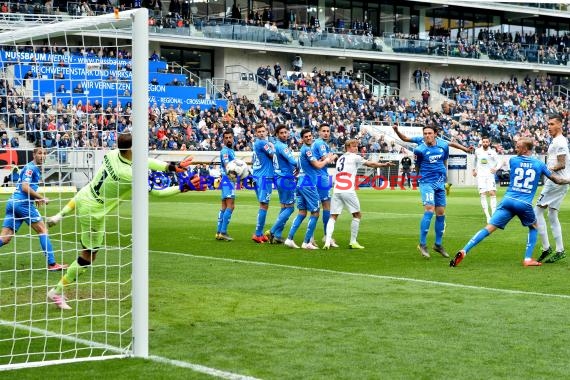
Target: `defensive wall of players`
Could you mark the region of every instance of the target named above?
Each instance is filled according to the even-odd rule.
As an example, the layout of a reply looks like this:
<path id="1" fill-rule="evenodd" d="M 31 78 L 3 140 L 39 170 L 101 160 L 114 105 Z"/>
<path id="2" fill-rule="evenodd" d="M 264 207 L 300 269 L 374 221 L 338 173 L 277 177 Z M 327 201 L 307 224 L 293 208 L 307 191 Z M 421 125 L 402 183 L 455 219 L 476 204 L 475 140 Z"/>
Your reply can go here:
<path id="1" fill-rule="evenodd" d="M 64 174 L 68 174 L 72 186 L 79 188 L 83 187 L 93 175 L 95 169 L 101 166 L 105 150 L 72 149 L 67 151 L 66 163 L 62 164 L 58 161 L 60 157 L 58 149 L 52 149 L 44 166 L 47 180 L 46 185 L 53 186 L 60 185 L 56 180 Z M 456 186 L 476 186 L 475 178 L 471 175 L 473 167 L 473 156 L 451 148 L 451 153 L 448 162 L 448 182 Z M 361 187 L 371 187 L 380 190 L 398 189 L 401 173 L 401 168 L 397 165 L 390 168 L 383 168 L 361 173 L 360 181 Z M 0 179 L 10 174 L 14 166 L 22 166 L 31 155 L 31 150 L 15 149 L 7 149 L 0 152 Z M 192 153 L 195 163 L 211 166 L 210 175 L 215 178 L 219 176 L 219 151 L 198 151 Z M 165 161 L 181 161 L 189 152 L 177 151 L 151 151 L 148 156 Z M 398 164 L 404 155 L 399 154 L 377 153 L 367 155 L 367 159 L 381 161 L 392 161 Z M 236 152 L 236 157 L 241 159 L 250 164 L 251 160 L 251 152 Z M 512 155 L 502 155 L 504 164 L 503 170 L 508 173 L 508 162 Z M 382 183 L 383 179 L 395 183 L 389 185 Z M 334 167 L 330 166 L 329 173 L 334 174 Z M 538 158 L 544 161 L 545 157 L 539 154 Z"/>

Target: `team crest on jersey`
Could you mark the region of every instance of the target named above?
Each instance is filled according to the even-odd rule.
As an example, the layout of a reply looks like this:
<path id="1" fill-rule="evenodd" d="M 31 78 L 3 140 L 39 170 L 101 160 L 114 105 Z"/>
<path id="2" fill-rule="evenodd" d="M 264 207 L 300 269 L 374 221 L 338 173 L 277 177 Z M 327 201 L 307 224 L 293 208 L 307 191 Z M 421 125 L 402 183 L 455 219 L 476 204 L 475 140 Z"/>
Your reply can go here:
<path id="1" fill-rule="evenodd" d="M 228 154 L 227 153 L 223 155 L 223 159 L 225 160 L 228 159 Z"/>
<path id="2" fill-rule="evenodd" d="M 312 157 L 312 152 L 309 150 L 306 151 L 306 156 L 308 157 Z"/>
<path id="3" fill-rule="evenodd" d="M 264 150 L 269 150 L 270 146 L 269 148 L 269 144 L 267 144 L 264 146 Z"/>
<path id="4" fill-rule="evenodd" d="M 33 172 L 31 169 L 27 169 L 25 175 L 28 176 L 32 176 Z"/>
<path id="5" fill-rule="evenodd" d="M 289 153 L 290 151 L 290 149 L 289 148 L 285 148 L 284 151 L 284 153 Z"/>

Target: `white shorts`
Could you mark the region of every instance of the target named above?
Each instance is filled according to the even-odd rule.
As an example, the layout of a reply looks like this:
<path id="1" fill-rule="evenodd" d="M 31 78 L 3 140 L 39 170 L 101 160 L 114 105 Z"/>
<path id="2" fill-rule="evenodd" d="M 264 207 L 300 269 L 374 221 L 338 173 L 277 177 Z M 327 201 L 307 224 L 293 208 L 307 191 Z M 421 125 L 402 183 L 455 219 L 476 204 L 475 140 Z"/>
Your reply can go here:
<path id="1" fill-rule="evenodd" d="M 330 212 L 332 214 L 339 215 L 342 211 L 345 206 L 351 214 L 360 211 L 360 205 L 359 200 L 355 192 L 341 192 L 339 193 L 333 193 L 331 201 Z"/>
<path id="2" fill-rule="evenodd" d="M 495 177 L 496 176 L 493 175 L 489 176 L 476 176 L 477 180 L 478 188 L 480 194 L 491 191 L 496 191 L 496 184 Z"/>
<path id="3" fill-rule="evenodd" d="M 560 209 L 560 206 L 568 190 L 569 185 L 558 185 L 547 179 L 546 180 L 543 189 L 538 199 L 537 204 L 539 206 L 546 206 L 558 210 Z"/>

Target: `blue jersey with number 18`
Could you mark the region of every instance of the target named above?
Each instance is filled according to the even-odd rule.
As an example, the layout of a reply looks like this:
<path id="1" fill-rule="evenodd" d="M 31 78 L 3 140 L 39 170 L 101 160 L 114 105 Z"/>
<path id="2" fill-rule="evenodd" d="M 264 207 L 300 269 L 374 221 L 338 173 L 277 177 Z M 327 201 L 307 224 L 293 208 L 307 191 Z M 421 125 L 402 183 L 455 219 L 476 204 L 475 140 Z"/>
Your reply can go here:
<path id="1" fill-rule="evenodd" d="M 542 175 L 550 176 L 551 172 L 544 163 L 534 158 L 527 156 L 516 156 L 511 158 L 509 162 L 510 166 L 510 183 L 504 197 L 508 197 L 514 199 L 530 204 L 532 204 L 534 196 L 538 188 L 538 184 Z"/>

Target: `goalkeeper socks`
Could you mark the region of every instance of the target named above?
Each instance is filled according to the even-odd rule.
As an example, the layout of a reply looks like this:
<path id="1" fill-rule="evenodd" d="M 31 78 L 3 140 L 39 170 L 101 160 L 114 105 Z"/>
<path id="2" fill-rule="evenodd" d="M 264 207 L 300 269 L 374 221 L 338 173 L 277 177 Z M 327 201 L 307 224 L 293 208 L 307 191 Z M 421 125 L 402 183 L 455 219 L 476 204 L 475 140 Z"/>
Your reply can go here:
<path id="1" fill-rule="evenodd" d="M 445 225 L 445 215 L 438 215 L 440 216 L 436 216 L 435 225 L 435 244 L 438 245 L 442 245 L 443 233 L 444 233 Z"/>
<path id="2" fill-rule="evenodd" d="M 525 260 L 530 260 L 532 257 L 533 251 L 535 247 L 538 237 L 538 233 L 536 229 L 532 227 L 529 227 L 529 229 L 526 248 L 525 253 Z"/>
<path id="3" fill-rule="evenodd" d="M 309 243 L 309 242 L 313 236 L 317 223 L 319 217 L 317 216 L 311 215 L 308 222 L 307 231 L 305 235 L 304 241 L 305 243 Z"/>
<path id="4" fill-rule="evenodd" d="M 220 209 L 218 216 L 217 231 L 217 233 L 220 233 L 222 231 L 223 217 L 226 209 Z"/>
<path id="5" fill-rule="evenodd" d="M 294 211 L 294 207 L 286 207 L 282 208 L 276 223 L 272 228 L 271 231 L 276 237 L 282 237 L 282 234 L 285 226 L 288 220 Z"/>
<path id="6" fill-rule="evenodd" d="M 353 218 L 351 224 L 351 231 L 350 244 L 357 242 L 357 238 L 359 230 L 360 221 L 361 220 L 357 218 Z"/>
<path id="7" fill-rule="evenodd" d="M 434 214 L 433 212 L 425 211 L 422 219 L 420 223 L 420 244 L 422 245 L 426 245 L 427 238 L 427 234 L 428 234 L 431 222 L 431 220 Z"/>
<path id="8" fill-rule="evenodd" d="M 288 235 L 288 239 L 293 240 L 295 234 L 299 228 L 306 216 L 306 214 L 298 214 L 294 220 L 292 224 Z"/>
<path id="9" fill-rule="evenodd" d="M 64 287 L 76 281 L 79 276 L 86 271 L 85 267 L 91 264 L 91 263 L 79 256 L 67 269 L 65 274 L 58 283 L 55 288 L 56 289 L 56 293 L 61 294 L 63 293 Z"/>
<path id="10" fill-rule="evenodd" d="M 52 265 L 56 263 L 56 262 L 51 242 L 48 235 L 46 234 L 42 234 L 40 235 L 39 236 L 40 244 L 44 253 L 45 256 L 47 257 L 48 265 Z"/>
<path id="11" fill-rule="evenodd" d="M 327 224 L 329 220 L 330 216 L 330 210 L 324 210 L 323 208 L 323 222 L 324 234 L 326 237 L 327 228 Z"/>
<path id="12" fill-rule="evenodd" d="M 466 254 L 475 246 L 481 242 L 483 240 L 490 234 L 488 230 L 484 228 L 483 228 L 473 236 L 465 246 L 463 249 L 464 250 Z"/>
<path id="13" fill-rule="evenodd" d="M 220 232 L 224 234 L 228 233 L 227 232 L 228 226 L 230 222 L 233 211 L 234 210 L 230 208 L 226 208 L 224 213 L 223 215 L 221 227 Z"/>
<path id="14" fill-rule="evenodd" d="M 262 236 L 263 234 L 263 229 L 265 225 L 267 213 L 267 209 L 260 208 L 258 211 L 257 221 L 255 235 L 258 236 Z"/>

